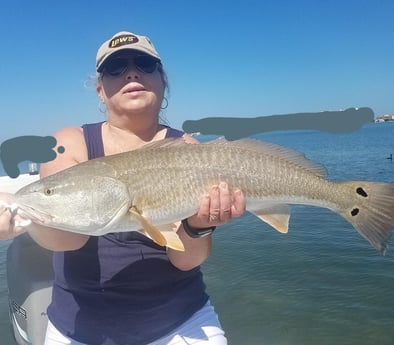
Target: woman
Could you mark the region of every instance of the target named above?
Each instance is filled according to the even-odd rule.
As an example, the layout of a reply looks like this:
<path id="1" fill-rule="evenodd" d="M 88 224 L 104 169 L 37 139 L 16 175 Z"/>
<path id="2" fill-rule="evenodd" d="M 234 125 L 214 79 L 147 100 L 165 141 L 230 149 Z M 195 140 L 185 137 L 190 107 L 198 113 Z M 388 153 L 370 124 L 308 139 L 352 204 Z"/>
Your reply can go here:
<path id="1" fill-rule="evenodd" d="M 245 209 L 245 198 L 240 190 L 230 193 L 225 182 L 211 188 L 209 194 L 202 196 L 198 213 L 182 222 L 177 232 L 185 247 L 184 253 L 159 246 L 138 232 L 114 233 L 96 237 L 72 233 L 32 224 L 27 227 L 30 236 L 43 247 L 54 251 L 53 262 L 55 273 L 52 301 L 48 309 L 49 322 L 45 345 L 69 344 L 228 344 L 206 292 L 199 266 L 211 253 L 211 234 L 215 226 L 227 223 L 231 219 L 241 215 Z M 167 83 L 160 57 L 148 38 L 127 32 L 120 32 L 104 43 L 98 50 L 96 62 L 98 96 L 107 109 L 107 122 L 63 129 L 55 134 L 58 145 L 65 147 L 65 152 L 49 163 L 42 164 L 40 174 L 44 177 L 89 159 L 137 149 L 149 142 L 181 135 L 185 141 L 192 143 L 194 139 L 177 130 L 159 124 L 159 115 Z M 10 212 L 4 211 L 0 217 L 0 236 L 6 239 L 17 235 L 24 230 L 16 226 L 19 216 L 13 217 Z M 7 202 L 13 202 L 9 196 L 0 195 Z"/>

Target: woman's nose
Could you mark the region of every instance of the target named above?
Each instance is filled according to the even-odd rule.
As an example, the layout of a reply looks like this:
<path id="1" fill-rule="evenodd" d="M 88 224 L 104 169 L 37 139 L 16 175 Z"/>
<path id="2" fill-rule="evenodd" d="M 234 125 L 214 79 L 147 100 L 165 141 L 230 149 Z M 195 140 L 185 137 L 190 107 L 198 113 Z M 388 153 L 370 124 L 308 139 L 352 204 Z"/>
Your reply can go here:
<path id="1" fill-rule="evenodd" d="M 130 63 L 129 64 L 126 73 L 126 78 L 127 80 L 134 79 L 139 79 L 140 77 L 140 72 L 134 64 Z"/>

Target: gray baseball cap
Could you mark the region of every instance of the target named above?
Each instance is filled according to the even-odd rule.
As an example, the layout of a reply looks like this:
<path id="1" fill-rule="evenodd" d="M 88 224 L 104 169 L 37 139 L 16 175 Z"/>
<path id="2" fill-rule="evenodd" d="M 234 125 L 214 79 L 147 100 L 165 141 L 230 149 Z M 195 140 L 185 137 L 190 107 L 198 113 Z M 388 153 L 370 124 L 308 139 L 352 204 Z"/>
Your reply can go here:
<path id="1" fill-rule="evenodd" d="M 130 32 L 124 31 L 117 33 L 111 38 L 102 44 L 97 53 L 96 60 L 96 69 L 98 73 L 102 72 L 103 67 L 106 60 L 115 53 L 120 51 L 127 50 L 139 51 L 146 54 L 156 58 L 160 61 L 161 60 L 159 55 L 152 43 L 148 37 L 135 34 Z"/>

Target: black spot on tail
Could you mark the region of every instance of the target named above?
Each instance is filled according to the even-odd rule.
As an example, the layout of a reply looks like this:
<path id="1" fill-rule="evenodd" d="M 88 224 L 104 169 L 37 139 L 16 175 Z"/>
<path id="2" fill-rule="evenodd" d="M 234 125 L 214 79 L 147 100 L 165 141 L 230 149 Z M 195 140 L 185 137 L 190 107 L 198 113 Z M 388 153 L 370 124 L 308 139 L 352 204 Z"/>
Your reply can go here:
<path id="1" fill-rule="evenodd" d="M 351 214 L 353 217 L 357 215 L 359 213 L 359 209 L 358 208 L 354 208 L 351 212 Z"/>
<path id="2" fill-rule="evenodd" d="M 356 190 L 357 194 L 358 194 L 364 197 L 368 197 L 368 195 L 362 187 L 358 187 Z"/>

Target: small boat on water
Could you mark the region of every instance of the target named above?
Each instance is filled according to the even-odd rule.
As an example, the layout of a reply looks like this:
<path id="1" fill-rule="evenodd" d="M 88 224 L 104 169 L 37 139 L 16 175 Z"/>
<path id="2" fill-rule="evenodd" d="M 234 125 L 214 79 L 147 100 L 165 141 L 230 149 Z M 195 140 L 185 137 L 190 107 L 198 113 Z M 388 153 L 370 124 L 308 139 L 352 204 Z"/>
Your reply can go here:
<path id="1" fill-rule="evenodd" d="M 53 278 L 52 259 L 52 252 L 41 247 L 34 242 L 27 233 L 14 238 L 7 250 L 7 262 L 6 264 L 9 296 L 9 314 L 11 327 L 16 345 L 43 345 L 44 341 L 47 324 L 47 308 L 51 299 Z M 23 186 L 32 182 L 38 179 L 40 176 L 33 171 L 29 174 L 23 174 L 15 179 L 5 176 L 0 176 L 0 192 L 14 193 Z"/>

